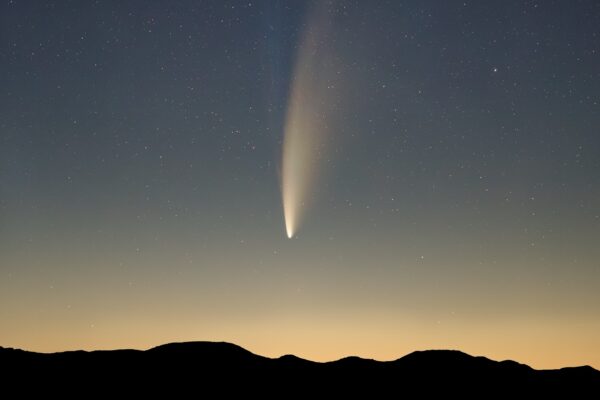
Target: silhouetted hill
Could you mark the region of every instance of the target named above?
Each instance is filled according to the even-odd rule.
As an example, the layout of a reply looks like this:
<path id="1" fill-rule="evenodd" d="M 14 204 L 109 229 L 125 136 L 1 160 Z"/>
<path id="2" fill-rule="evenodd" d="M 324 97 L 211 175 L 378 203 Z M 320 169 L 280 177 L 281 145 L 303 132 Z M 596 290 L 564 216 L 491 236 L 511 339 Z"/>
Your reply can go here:
<path id="1" fill-rule="evenodd" d="M 149 350 L 79 351 L 45 354 L 14 349 L 0 348 L 0 378 L 5 388 L 15 386 L 24 394 L 47 390 L 75 394 L 78 387 L 93 388 L 97 392 L 113 393 L 117 389 L 120 393 L 151 394 L 157 391 L 207 393 L 218 390 L 222 397 L 238 393 L 252 393 L 272 397 L 287 397 L 301 393 L 312 397 L 347 394 L 393 394 L 401 397 L 409 393 L 432 394 L 456 394 L 472 397 L 487 397 L 501 394 L 515 397 L 564 394 L 572 398 L 587 393 L 600 393 L 600 372 L 588 366 L 549 370 L 536 370 L 513 361 L 495 361 L 482 357 L 474 357 L 459 351 L 438 350 L 418 351 L 394 361 L 384 362 L 352 357 L 325 363 L 313 362 L 289 355 L 274 359 L 259 356 L 231 343 L 190 342 L 166 344 Z"/>

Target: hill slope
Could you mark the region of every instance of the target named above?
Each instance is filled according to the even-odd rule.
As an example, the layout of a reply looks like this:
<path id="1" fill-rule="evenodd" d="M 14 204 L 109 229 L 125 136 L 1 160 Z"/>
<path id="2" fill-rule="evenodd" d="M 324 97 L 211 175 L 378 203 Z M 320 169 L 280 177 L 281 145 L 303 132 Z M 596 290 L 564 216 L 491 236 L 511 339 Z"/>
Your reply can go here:
<path id="1" fill-rule="evenodd" d="M 42 387 L 62 391 L 83 387 L 109 392 L 116 390 L 140 394 L 163 390 L 186 392 L 201 389 L 211 392 L 217 390 L 223 395 L 238 393 L 259 393 L 276 397 L 283 396 L 281 388 L 303 394 L 369 394 L 412 393 L 418 391 L 422 394 L 458 394 L 471 396 L 514 395 L 567 394 L 571 397 L 579 394 L 600 392 L 600 372 L 587 366 L 554 370 L 536 370 L 513 361 L 493 361 L 483 357 L 474 357 L 458 351 L 434 350 L 415 352 L 394 361 L 382 362 L 352 357 L 326 363 L 313 362 L 289 355 L 274 359 L 256 355 L 238 346 L 228 343 L 204 342 L 166 344 L 146 351 L 130 350 L 98 351 L 89 352 L 77 351 L 49 354 L 36 353 L 13 349 L 0 348 L 0 371 L 5 387 L 12 385 L 18 387 L 25 395 Z"/>

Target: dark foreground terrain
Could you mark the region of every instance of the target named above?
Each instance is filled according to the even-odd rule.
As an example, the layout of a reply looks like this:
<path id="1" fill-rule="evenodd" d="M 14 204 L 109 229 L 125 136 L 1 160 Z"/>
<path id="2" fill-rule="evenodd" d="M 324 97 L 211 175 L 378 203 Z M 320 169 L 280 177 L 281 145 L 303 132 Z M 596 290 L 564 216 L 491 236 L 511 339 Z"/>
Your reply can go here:
<path id="1" fill-rule="evenodd" d="M 485 398 L 501 395 L 515 397 L 563 394 L 569 397 L 596 397 L 600 392 L 600 372 L 588 366 L 565 368 L 557 370 L 536 370 L 513 361 L 493 361 L 483 357 L 474 357 L 458 351 L 436 350 L 415 352 L 394 361 L 382 362 L 352 357 L 326 363 L 316 363 L 288 355 L 274 359 L 258 356 L 234 344 L 209 342 L 190 342 L 163 345 L 146 351 L 124 350 L 84 352 L 76 351 L 51 354 L 44 354 L 0 347 L 0 381 L 5 390 L 18 390 L 24 395 L 33 392 L 81 394 L 85 397 L 94 393 L 133 394 L 184 393 L 197 397 L 226 397 L 233 394 L 259 394 L 270 397 L 286 398 L 301 395 L 313 397 L 348 395 L 384 395 L 396 398 L 412 397 L 416 394 L 454 394 Z"/>

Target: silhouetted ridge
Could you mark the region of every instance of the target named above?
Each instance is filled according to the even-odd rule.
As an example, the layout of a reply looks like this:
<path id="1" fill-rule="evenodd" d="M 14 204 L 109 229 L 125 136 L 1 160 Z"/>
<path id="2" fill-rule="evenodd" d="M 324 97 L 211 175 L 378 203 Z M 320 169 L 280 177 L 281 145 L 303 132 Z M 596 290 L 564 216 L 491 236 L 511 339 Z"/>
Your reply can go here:
<path id="1" fill-rule="evenodd" d="M 193 356 L 197 356 L 205 358 L 237 358 L 241 359 L 248 358 L 255 358 L 266 359 L 265 357 L 259 356 L 237 345 L 226 342 L 205 342 L 199 341 L 197 342 L 191 342 L 171 343 L 155 347 L 147 350 L 148 353 L 165 354 L 176 356 L 183 356 L 188 357 Z"/>
<path id="2" fill-rule="evenodd" d="M 421 395 L 453 393 L 463 396 L 476 397 L 501 394 L 520 397 L 527 393 L 535 396 L 564 394 L 572 398 L 577 393 L 600 393 L 600 372 L 588 366 L 563 368 L 558 370 L 537 370 L 510 360 L 498 362 L 484 357 L 474 357 L 459 351 L 447 350 L 416 351 L 394 361 L 383 362 L 355 357 L 347 357 L 336 361 L 321 363 L 305 360 L 292 355 L 287 355 L 273 359 L 257 355 L 234 344 L 222 342 L 190 342 L 165 344 L 148 350 L 79 351 L 45 354 L 0 347 L 0 372 L 4 382 L 15 385 L 22 378 L 38 384 L 19 386 L 25 395 L 37 387 L 68 387 L 73 383 L 86 386 L 107 389 L 113 387 L 125 388 L 133 394 L 144 392 L 153 393 L 153 388 L 182 391 L 212 388 L 225 396 L 240 393 L 268 394 L 277 384 L 314 397 L 316 388 L 332 395 L 349 394 L 384 394 L 401 390 L 419 391 Z"/>
<path id="3" fill-rule="evenodd" d="M 428 350 L 424 351 L 416 351 L 405 356 L 393 362 L 400 365 L 408 365 L 412 368 L 423 368 L 428 370 L 435 369 L 455 369 L 479 371 L 482 369 L 501 369 L 504 371 L 518 371 L 521 373 L 527 373 L 534 370 L 528 366 L 511 360 L 499 361 L 494 361 L 482 356 L 475 357 L 457 350 Z"/>
<path id="4" fill-rule="evenodd" d="M 172 343 L 156 347 L 146 351 L 148 356 L 160 358 L 162 362 L 175 363 L 192 366 L 198 369 L 207 370 L 211 373 L 234 369 L 251 369 L 264 366 L 269 359 L 265 357 L 259 356 L 237 345 L 225 342 L 187 342 L 183 343 Z M 179 371 L 185 374 L 187 371 Z M 178 369 L 179 365 L 173 368 Z"/>
<path id="5" fill-rule="evenodd" d="M 297 357 L 298 356 L 288 354 L 280 357 L 273 361 L 277 361 L 278 364 L 299 366 L 314 366 L 315 362 L 307 360 Z"/>

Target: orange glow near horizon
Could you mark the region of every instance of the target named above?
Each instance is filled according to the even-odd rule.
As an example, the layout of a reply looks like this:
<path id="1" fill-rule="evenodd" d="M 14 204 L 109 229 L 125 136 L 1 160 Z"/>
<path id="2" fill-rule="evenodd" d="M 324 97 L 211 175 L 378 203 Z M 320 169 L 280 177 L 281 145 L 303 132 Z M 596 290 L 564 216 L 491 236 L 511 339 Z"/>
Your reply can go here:
<path id="1" fill-rule="evenodd" d="M 579 329 L 576 320 L 569 329 L 560 321 L 545 321 L 541 323 L 507 321 L 490 324 L 460 324 L 447 321 L 426 322 L 408 318 L 395 323 L 370 316 L 354 315 L 355 319 L 370 320 L 371 326 L 363 326 L 345 318 L 337 322 L 316 319 L 295 321 L 282 319 L 252 323 L 242 326 L 215 321 L 202 323 L 174 323 L 162 328 L 154 321 L 145 318 L 125 319 L 98 319 L 95 324 L 65 331 L 61 329 L 41 331 L 35 329 L 39 322 L 23 321 L 31 329 L 25 332 L 8 329 L 3 334 L 3 346 L 41 352 L 52 352 L 74 350 L 146 349 L 165 343 L 191 341 L 226 341 L 239 345 L 256 354 L 275 358 L 288 353 L 314 361 L 330 361 L 352 355 L 384 361 L 397 359 L 416 350 L 441 349 L 459 350 L 475 356 L 484 356 L 494 360 L 511 359 L 538 369 L 553 369 L 586 364 L 600 370 L 600 357 L 592 355 L 589 350 L 597 344 L 596 332 L 600 329 L 598 322 L 588 325 L 586 330 Z"/>
<path id="2" fill-rule="evenodd" d="M 1 346 L 43 352 L 127 348 L 145 349 L 169 342 L 188 341 L 229 341 L 260 355 L 275 357 L 290 353 L 313 361 L 329 361 L 351 355 L 382 360 L 396 359 L 415 350 L 438 349 L 454 349 L 498 360 L 511 359 L 539 369 L 548 369 L 587 364 L 600 369 L 600 352 L 596 351 L 600 329 L 600 323 L 593 312 L 572 312 L 583 302 L 591 301 L 583 288 L 579 294 L 571 293 L 561 306 L 554 304 L 555 293 L 542 287 L 533 292 L 515 285 L 510 293 L 502 293 L 488 283 L 488 294 L 475 289 L 486 284 L 474 275 L 470 281 L 451 282 L 434 290 L 431 283 L 402 284 L 415 278 L 385 273 L 385 284 L 377 283 L 377 291 L 368 290 L 373 278 L 372 273 L 359 269 L 348 269 L 345 278 L 330 273 L 337 270 L 335 253 L 300 257 L 296 247 L 306 244 L 301 238 L 292 242 L 282 238 L 282 251 L 265 267 L 269 274 L 258 274 L 250 268 L 240 269 L 238 278 L 232 281 L 225 271 L 222 251 L 214 248 L 200 264 L 214 266 L 213 270 L 181 269 L 183 276 L 176 278 L 165 274 L 158 253 L 142 261 L 147 271 L 145 278 L 131 282 L 86 275 L 84 271 L 48 285 L 42 275 L 33 280 L 16 282 L 0 293 L 1 304 L 6 305 L 9 298 L 20 298 L 21 303 L 10 308 L 0 306 L 0 320 L 9 321 L 0 332 Z M 337 249 L 355 262 L 344 267 L 361 264 L 361 256 L 349 245 Z M 406 265 L 395 274 L 402 274 L 419 266 L 420 260 Z M 83 291 L 78 288 L 85 281 L 96 281 L 93 287 Z M 278 265 L 283 259 L 294 259 L 283 272 Z M 186 283 L 176 291 L 169 289 L 182 277 Z M 445 256 L 439 267 L 454 268 Z M 211 283 L 194 291 L 209 275 Z M 382 265 L 396 262 L 380 259 Z M 103 270 L 95 265 L 93 271 Z"/>

